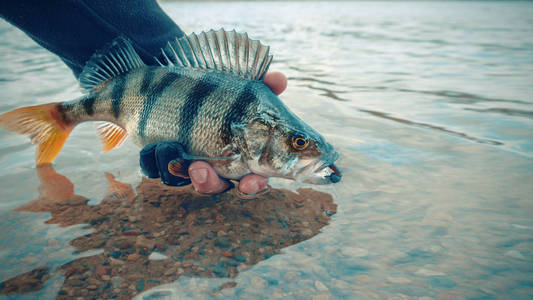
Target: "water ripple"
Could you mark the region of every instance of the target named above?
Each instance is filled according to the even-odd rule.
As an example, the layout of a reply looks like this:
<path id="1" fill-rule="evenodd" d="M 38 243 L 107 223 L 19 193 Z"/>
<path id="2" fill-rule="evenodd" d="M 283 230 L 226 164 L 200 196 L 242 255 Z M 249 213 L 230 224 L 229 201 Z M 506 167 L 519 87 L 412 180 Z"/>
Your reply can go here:
<path id="1" fill-rule="evenodd" d="M 342 91 L 334 91 L 326 88 L 320 87 L 316 87 L 312 85 L 304 85 L 310 89 L 322 91 L 325 93 L 319 94 L 329 98 L 332 99 L 339 101 L 350 101 L 348 100 L 337 96 L 337 93 L 346 93 Z"/>
<path id="2" fill-rule="evenodd" d="M 359 111 L 370 114 L 377 117 L 408 125 L 422 128 L 434 130 L 465 139 L 475 142 L 483 144 L 495 145 L 499 146 L 504 144 L 498 141 L 493 140 L 474 137 L 461 132 L 450 130 L 443 127 L 425 123 L 417 122 L 412 121 L 396 117 L 391 116 L 386 113 L 376 111 L 363 109 L 359 109 Z"/>
<path id="3" fill-rule="evenodd" d="M 428 90 L 399 89 L 398 89 L 397 90 L 401 92 L 406 92 L 432 95 L 445 97 L 451 99 L 456 99 L 456 102 L 467 104 L 472 104 L 480 102 L 501 102 L 530 105 L 531 103 L 519 100 L 491 98 L 477 95 L 464 92 L 445 90 L 438 90 L 434 91 Z"/>
<path id="4" fill-rule="evenodd" d="M 292 77 L 293 76 L 287 78 L 290 81 L 294 80 L 296 81 L 311 82 L 315 82 L 323 84 L 334 85 L 336 83 L 329 81 L 317 79 L 313 77 L 300 77 L 296 76 Z"/>
<path id="5" fill-rule="evenodd" d="M 511 116 L 515 116 L 533 119 L 533 111 L 528 111 L 516 109 L 506 108 L 490 108 L 486 109 L 470 108 L 465 108 L 465 110 L 473 111 L 477 112 L 486 113 L 494 113 L 506 115 Z"/>

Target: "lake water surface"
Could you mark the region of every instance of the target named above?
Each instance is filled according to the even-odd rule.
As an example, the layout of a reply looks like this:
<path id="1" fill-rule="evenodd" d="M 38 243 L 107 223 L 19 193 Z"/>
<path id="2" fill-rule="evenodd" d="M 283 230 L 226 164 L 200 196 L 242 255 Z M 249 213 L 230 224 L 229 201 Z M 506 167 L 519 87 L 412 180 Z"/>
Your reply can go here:
<path id="1" fill-rule="evenodd" d="M 141 177 L 138 165 L 138 147 L 129 141 L 120 149 L 103 154 L 93 125 L 84 124 L 76 128 L 52 167 L 35 170 L 34 148 L 25 137 L 0 131 L 0 286 L 1 298 L 130 297 L 137 294 L 140 299 L 229 299 L 533 299 L 533 41 L 533 2 L 393 2 L 234 2 L 162 3 L 164 10 L 187 32 L 223 28 L 241 30 L 271 46 L 274 59 L 271 70 L 283 71 L 289 78 L 289 87 L 281 97 L 290 108 L 321 133 L 339 150 L 343 181 L 333 186 L 309 186 L 279 179 L 271 180 L 272 192 L 257 199 L 239 199 L 230 193 L 209 199 L 198 199 L 181 190 L 168 189 Z M 25 105 L 73 99 L 81 94 L 70 71 L 56 58 L 9 24 L 0 22 L 0 113 Z"/>

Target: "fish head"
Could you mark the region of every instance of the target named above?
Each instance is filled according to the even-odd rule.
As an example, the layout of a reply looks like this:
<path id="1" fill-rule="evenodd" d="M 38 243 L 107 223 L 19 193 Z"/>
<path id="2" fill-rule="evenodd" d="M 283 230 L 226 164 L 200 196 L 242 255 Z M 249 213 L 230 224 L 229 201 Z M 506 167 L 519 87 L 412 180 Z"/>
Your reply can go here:
<path id="1" fill-rule="evenodd" d="M 339 170 L 334 163 L 338 159 L 338 154 L 330 143 L 325 141 L 324 137 L 300 119 L 279 101 L 273 105 L 263 105 L 256 116 L 247 123 L 240 126 L 242 140 L 243 158 L 252 172 L 266 177 L 279 177 L 293 179 L 297 181 L 315 184 L 327 184 L 339 182 L 342 176 Z"/>

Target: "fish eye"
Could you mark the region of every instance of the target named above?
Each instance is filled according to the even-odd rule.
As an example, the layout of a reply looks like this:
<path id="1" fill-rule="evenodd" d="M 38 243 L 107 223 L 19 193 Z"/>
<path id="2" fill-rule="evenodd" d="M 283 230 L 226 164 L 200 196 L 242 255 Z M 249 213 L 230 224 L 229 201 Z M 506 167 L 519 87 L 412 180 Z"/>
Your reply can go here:
<path id="1" fill-rule="evenodd" d="M 309 143 L 309 139 L 300 135 L 295 135 L 292 139 L 292 144 L 294 148 L 298 150 L 302 150 L 306 148 L 307 147 Z"/>

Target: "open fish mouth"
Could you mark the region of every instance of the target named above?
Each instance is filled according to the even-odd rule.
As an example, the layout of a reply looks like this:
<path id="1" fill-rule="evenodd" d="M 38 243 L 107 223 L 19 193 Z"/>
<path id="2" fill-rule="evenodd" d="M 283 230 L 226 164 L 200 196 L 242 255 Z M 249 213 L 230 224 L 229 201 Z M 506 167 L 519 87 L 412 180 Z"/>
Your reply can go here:
<path id="1" fill-rule="evenodd" d="M 336 165 L 332 163 L 331 164 L 325 163 L 313 172 L 314 175 L 319 177 L 320 178 L 324 178 L 325 184 L 330 183 L 336 183 L 340 181 L 342 177 L 342 175 Z"/>
<path id="2" fill-rule="evenodd" d="M 342 177 L 342 173 L 341 173 L 336 165 L 332 164 L 331 164 L 326 167 L 334 173 L 332 173 L 329 175 L 328 176 L 332 183 L 336 183 L 340 181 Z"/>
<path id="3" fill-rule="evenodd" d="M 336 165 L 330 162 L 326 163 L 320 161 L 313 163 L 308 165 L 298 172 L 298 173 L 295 177 L 296 180 L 308 183 L 317 184 L 327 184 L 336 183 L 340 181 L 342 177 L 342 173 L 341 173 Z"/>

